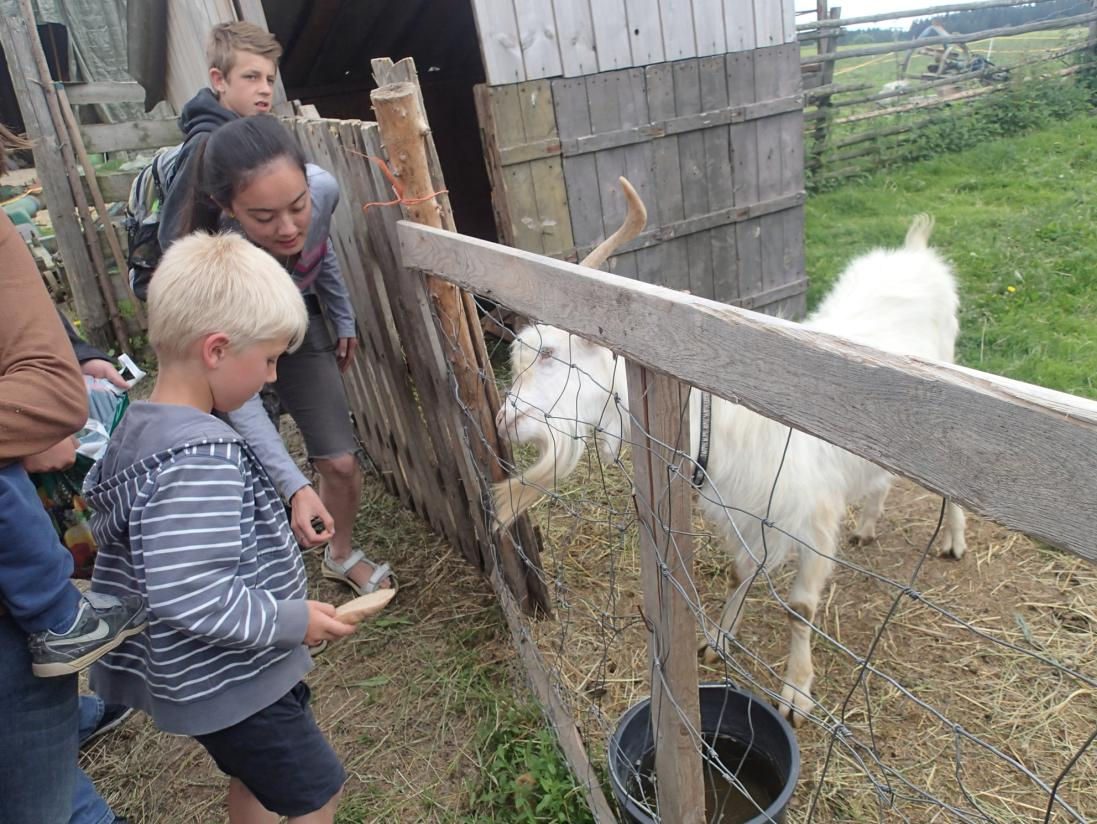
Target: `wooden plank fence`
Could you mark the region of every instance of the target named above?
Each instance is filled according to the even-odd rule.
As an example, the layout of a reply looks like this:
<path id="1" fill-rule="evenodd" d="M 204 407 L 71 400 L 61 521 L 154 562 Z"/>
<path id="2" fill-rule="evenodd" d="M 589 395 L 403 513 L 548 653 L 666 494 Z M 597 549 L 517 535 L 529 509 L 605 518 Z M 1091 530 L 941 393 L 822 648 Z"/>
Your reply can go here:
<path id="1" fill-rule="evenodd" d="M 801 59 L 806 99 L 804 118 L 809 159 L 806 165 L 807 178 L 815 185 L 873 171 L 901 157 L 904 149 L 922 128 L 957 119 L 969 104 L 1023 82 L 1066 81 L 1083 68 L 1097 65 L 1091 56 L 1097 43 L 1097 7 L 1085 13 L 962 34 L 951 34 L 836 50 L 836 38 L 850 26 L 915 16 L 942 15 L 952 12 L 1041 4 L 1050 0 L 986 0 L 884 13 L 844 19 L 826 10 L 826 2 L 820 1 L 817 20 L 796 25 L 802 41 L 818 40 L 818 54 L 803 54 Z M 933 56 L 916 57 L 924 53 L 942 54 L 947 47 L 962 47 L 1042 31 L 1055 31 L 1088 26 L 1088 36 L 1008 62 L 945 73 L 916 72 L 911 66 L 931 61 Z M 890 54 L 901 58 L 896 79 L 905 81 L 882 89 L 866 83 L 833 83 L 834 67 L 838 60 L 871 58 Z M 1065 61 L 1073 65 L 1055 67 Z"/>
<path id="2" fill-rule="evenodd" d="M 1097 403 L 972 370 L 910 357 L 890 355 L 783 321 L 670 290 L 470 238 L 401 223 L 400 241 L 405 264 L 451 280 L 517 311 L 550 322 L 602 344 L 647 367 L 742 404 L 762 414 L 840 446 L 958 502 L 975 513 L 1097 563 L 1097 528 L 1091 516 L 1097 509 Z"/>
<path id="3" fill-rule="evenodd" d="M 483 485 L 503 470 L 492 466 L 481 447 L 479 431 L 468 433 L 467 411 L 498 403 L 479 328 L 462 295 L 449 308 L 448 325 L 439 323 L 439 297 L 418 274 L 402 268 L 395 250 L 395 224 L 401 213 L 398 207 L 362 209 L 362 204 L 391 200 L 389 180 L 365 157 L 386 155 L 377 123 L 296 118 L 288 122 L 308 157 L 337 176 L 342 196 L 333 219 L 331 235 L 359 321 L 363 345 L 345 381 L 362 444 L 389 490 L 459 549 L 468 560 L 489 573 L 498 563 L 521 608 L 529 610 L 552 608 L 539 574 L 538 542 L 528 521 L 518 527 L 524 557 L 519 558 L 508 537 L 493 538 L 482 503 Z M 454 390 L 455 365 L 470 364 L 489 388 L 475 404 Z M 415 78 L 413 65 L 380 60 L 374 65 L 380 85 L 397 78 Z M 445 189 L 434 159 L 429 192 Z M 453 227 L 448 202 L 439 207 L 443 220 Z M 429 142 L 429 132 L 419 137 Z"/>

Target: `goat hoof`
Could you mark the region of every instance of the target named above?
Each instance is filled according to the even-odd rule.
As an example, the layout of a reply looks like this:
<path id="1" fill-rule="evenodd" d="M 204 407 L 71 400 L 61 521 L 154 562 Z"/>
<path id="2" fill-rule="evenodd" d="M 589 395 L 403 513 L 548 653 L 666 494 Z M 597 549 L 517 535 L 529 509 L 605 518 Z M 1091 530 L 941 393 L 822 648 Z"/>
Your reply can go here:
<path id="1" fill-rule="evenodd" d="M 721 660 L 720 654 L 714 649 L 706 644 L 705 643 L 700 651 L 702 662 L 704 665 L 711 666 L 717 665 Z"/>
<path id="2" fill-rule="evenodd" d="M 810 714 L 813 704 L 810 693 L 805 690 L 800 690 L 786 683 L 781 693 L 779 709 L 781 715 L 795 728 L 799 728 Z"/>
<path id="3" fill-rule="evenodd" d="M 876 536 L 875 532 L 868 534 L 854 533 L 850 535 L 847 542 L 852 546 L 866 546 L 876 542 Z"/>
<path id="4" fill-rule="evenodd" d="M 959 542 L 946 542 L 942 544 L 940 555 L 941 558 L 957 560 L 962 560 L 966 550 L 966 544 L 961 541 Z"/>

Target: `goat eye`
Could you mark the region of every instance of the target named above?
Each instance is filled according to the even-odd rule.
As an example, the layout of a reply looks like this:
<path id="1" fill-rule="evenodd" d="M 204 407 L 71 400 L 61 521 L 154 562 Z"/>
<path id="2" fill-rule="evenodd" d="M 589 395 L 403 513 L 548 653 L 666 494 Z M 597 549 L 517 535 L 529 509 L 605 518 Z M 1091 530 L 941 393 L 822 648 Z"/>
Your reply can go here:
<path id="1" fill-rule="evenodd" d="M 539 358 L 542 360 L 547 360 L 555 357 L 555 350 L 551 348 L 542 348 L 539 353 Z"/>

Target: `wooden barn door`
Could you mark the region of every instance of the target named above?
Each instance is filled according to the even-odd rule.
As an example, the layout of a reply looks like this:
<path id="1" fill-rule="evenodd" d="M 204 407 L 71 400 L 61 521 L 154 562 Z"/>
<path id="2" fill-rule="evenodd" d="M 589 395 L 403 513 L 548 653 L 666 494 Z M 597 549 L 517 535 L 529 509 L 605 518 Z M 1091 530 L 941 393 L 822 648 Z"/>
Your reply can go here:
<path id="1" fill-rule="evenodd" d="M 579 76 L 477 88 L 477 100 L 497 222 L 503 241 L 520 248 L 569 259 L 579 259 L 620 223 L 625 209 L 616 181 L 623 174 L 633 183 L 649 209 L 648 230 L 616 254 L 609 267 L 616 273 L 746 307 L 798 317 L 804 307 L 802 103 L 798 45 L 794 43 Z"/>

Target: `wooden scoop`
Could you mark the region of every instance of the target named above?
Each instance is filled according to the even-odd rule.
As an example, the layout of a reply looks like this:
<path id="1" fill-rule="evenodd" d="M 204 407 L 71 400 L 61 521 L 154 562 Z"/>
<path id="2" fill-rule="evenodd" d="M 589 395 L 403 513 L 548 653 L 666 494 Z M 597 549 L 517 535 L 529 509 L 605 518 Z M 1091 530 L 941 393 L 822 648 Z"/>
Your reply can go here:
<path id="1" fill-rule="evenodd" d="M 396 590 L 391 588 L 380 589 L 368 594 L 360 596 L 337 607 L 335 617 L 342 622 L 353 625 L 380 613 L 396 594 Z"/>

